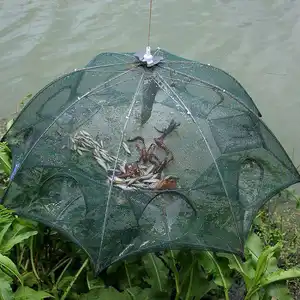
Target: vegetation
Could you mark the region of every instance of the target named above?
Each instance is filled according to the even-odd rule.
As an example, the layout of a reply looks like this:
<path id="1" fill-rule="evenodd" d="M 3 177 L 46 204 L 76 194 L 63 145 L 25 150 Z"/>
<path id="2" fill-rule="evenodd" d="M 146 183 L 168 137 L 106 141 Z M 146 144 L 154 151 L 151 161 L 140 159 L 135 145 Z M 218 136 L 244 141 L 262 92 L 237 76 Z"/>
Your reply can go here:
<path id="1" fill-rule="evenodd" d="M 279 213 L 271 211 L 270 206 L 263 209 L 256 218 L 245 247 L 245 260 L 232 254 L 214 253 L 207 251 L 170 251 L 147 254 L 141 257 L 133 257 L 125 261 L 112 265 L 97 277 L 93 276 L 92 266 L 84 253 L 70 242 L 62 239 L 56 232 L 40 224 L 17 217 L 7 208 L 0 206 L 0 300 L 26 300 L 55 299 L 68 300 L 119 299 L 134 300 L 153 299 L 194 300 L 235 299 L 257 300 L 280 299 L 299 299 L 300 281 L 300 269 L 297 265 L 300 257 L 299 250 L 300 239 L 296 219 L 300 199 L 294 192 L 287 190 L 272 201 L 272 208 L 276 207 L 279 200 L 285 199 L 296 203 L 295 208 L 291 207 L 288 213 L 290 221 L 283 221 Z M 11 169 L 10 151 L 5 143 L 0 143 L 0 197 L 6 186 Z"/>
<path id="2" fill-rule="evenodd" d="M 112 265 L 97 278 L 94 277 L 89 261 L 83 253 L 68 242 L 61 240 L 57 234 L 44 226 L 13 216 L 11 211 L 0 207 L 0 299 L 35 299 L 114 299 L 252 299 L 298 299 L 290 296 L 286 281 L 300 276 L 300 269 L 293 267 L 286 269 L 290 262 L 286 255 L 279 251 L 284 247 L 284 240 L 276 242 L 273 246 L 265 246 L 259 235 L 273 235 L 265 232 L 251 233 L 246 244 L 246 261 L 242 261 L 239 257 L 231 254 L 188 251 L 166 251 L 162 253 L 149 254 Z M 285 260 L 279 268 L 279 262 L 280 258 Z"/>

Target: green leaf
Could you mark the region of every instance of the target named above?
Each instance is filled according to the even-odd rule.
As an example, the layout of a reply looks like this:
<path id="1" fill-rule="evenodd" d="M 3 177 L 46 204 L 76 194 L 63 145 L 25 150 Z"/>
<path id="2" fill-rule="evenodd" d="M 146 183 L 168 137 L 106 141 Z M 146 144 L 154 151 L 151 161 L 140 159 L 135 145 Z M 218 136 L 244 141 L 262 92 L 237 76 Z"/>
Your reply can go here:
<path id="1" fill-rule="evenodd" d="M 271 257 L 272 257 L 276 250 L 281 247 L 281 244 L 279 243 L 278 242 L 275 246 L 271 247 L 266 247 L 266 248 L 261 254 L 257 262 L 256 271 L 254 282 L 254 284 L 257 284 L 265 273 Z"/>
<path id="2" fill-rule="evenodd" d="M 248 259 L 250 260 L 247 260 L 247 261 L 243 263 L 244 270 L 245 270 L 249 278 L 250 278 L 250 283 L 253 279 L 254 281 L 255 275 L 255 271 L 254 266 L 252 260 Z"/>
<path id="3" fill-rule="evenodd" d="M 181 251 L 176 255 L 175 259 L 177 263 L 180 267 L 179 272 L 179 280 L 182 286 L 183 283 L 184 285 L 184 282 L 189 281 L 190 271 L 191 273 L 192 269 L 197 261 L 196 262 L 196 258 L 191 251 Z"/>
<path id="4" fill-rule="evenodd" d="M 22 274 L 22 279 L 24 283 L 25 286 L 31 287 L 35 285 L 36 284 L 38 284 L 38 281 L 36 277 L 33 272 L 27 272 L 29 273 Z"/>
<path id="5" fill-rule="evenodd" d="M 199 254 L 199 263 L 204 269 L 207 274 L 213 274 L 218 271 L 216 266 L 213 260 L 208 256 L 207 252 L 204 251 Z"/>
<path id="6" fill-rule="evenodd" d="M 61 290 L 65 290 L 72 281 L 75 278 L 72 276 L 64 276 L 59 282 L 58 281 L 57 288 Z"/>
<path id="7" fill-rule="evenodd" d="M 19 287 L 15 294 L 15 299 L 13 300 L 40 300 L 48 298 L 55 298 L 51 295 L 43 291 L 36 291 L 28 287 Z"/>
<path id="8" fill-rule="evenodd" d="M 110 269 L 106 272 L 105 285 L 108 286 L 113 286 L 121 290 L 125 290 L 132 287 L 139 286 L 145 283 L 143 279 L 148 276 L 147 275 L 141 256 L 139 259 L 126 259 L 126 261 L 121 261 L 121 263 L 114 263 Z"/>
<path id="9" fill-rule="evenodd" d="M 118 272 L 118 269 L 123 265 L 123 261 L 118 261 L 116 262 L 115 262 L 107 268 L 106 274 L 107 273 L 109 275 L 113 275 Z"/>
<path id="10" fill-rule="evenodd" d="M 10 224 L 14 221 L 15 217 L 13 215 L 13 211 L 8 209 L 2 205 L 0 205 L 0 225 L 6 224 Z"/>
<path id="11" fill-rule="evenodd" d="M 181 288 L 181 292 L 180 294 L 183 299 L 193 299 L 194 296 L 196 299 L 200 299 L 213 289 L 216 289 L 217 287 L 214 281 L 210 281 L 206 279 L 203 273 L 202 275 L 199 269 L 198 271 L 197 265 L 192 268 L 187 281 L 185 281 Z"/>
<path id="12" fill-rule="evenodd" d="M 229 262 L 228 266 L 232 269 L 236 270 L 237 271 L 244 277 L 244 276 L 249 277 L 247 273 L 247 270 L 244 268 L 243 263 L 240 258 L 233 254 L 225 253 L 218 253 L 217 256 L 227 258 Z"/>
<path id="13" fill-rule="evenodd" d="M 199 262 L 209 274 L 213 274 L 214 275 L 214 279 L 213 279 L 216 285 L 221 286 L 224 288 L 225 299 L 229 299 L 228 291 L 233 282 L 233 278 L 230 275 L 230 271 L 231 271 L 226 260 L 219 258 L 210 252 L 208 251 L 204 251 L 200 253 Z"/>
<path id="14" fill-rule="evenodd" d="M 10 175 L 11 171 L 11 163 L 10 154 L 10 150 L 7 146 L 7 143 L 0 142 L 0 169 L 1 169 L 7 174 L 5 175 Z"/>
<path id="15" fill-rule="evenodd" d="M 277 269 L 274 265 L 274 259 L 272 262 L 271 257 L 274 253 L 280 246 L 279 242 L 273 247 L 268 247 L 264 250 L 259 258 L 257 265 L 256 275 L 252 285 L 249 291 L 249 295 L 257 291 L 263 287 L 267 287 L 269 285 L 278 281 L 281 281 L 298 277 L 300 277 L 300 268 L 293 268 L 288 270 L 284 270 L 278 269 L 277 271 L 270 273 L 266 272 L 268 266 L 271 269 Z M 247 300 L 252 298 L 246 298 Z"/>
<path id="16" fill-rule="evenodd" d="M 212 281 L 207 280 L 206 275 L 202 270 L 197 258 L 199 258 L 192 251 L 188 251 L 180 251 L 176 257 L 176 261 L 180 266 L 179 274 L 180 290 L 180 296 L 184 299 L 189 299 L 193 297 L 200 299 L 210 291 L 211 289 L 216 288 L 216 284 Z"/>
<path id="17" fill-rule="evenodd" d="M 1 271 L 0 272 L 0 300 L 9 300 L 13 299 L 13 293 L 10 285 L 12 282 L 12 278 L 8 276 L 8 275 Z"/>
<path id="18" fill-rule="evenodd" d="M 16 266 L 8 257 L 3 255 L 0 252 L 0 267 L 4 272 L 10 274 L 8 275 L 13 275 L 17 277 L 21 284 L 23 284 L 23 281 L 21 276 Z"/>
<path id="19" fill-rule="evenodd" d="M 11 221 L 10 223 L 4 224 L 0 227 L 1 228 L 0 231 L 1 229 L 0 234 L 0 245 L 2 244 L 3 240 L 4 237 L 10 227 L 12 223 Z M 0 247 L 1 249 L 1 245 Z"/>
<path id="20" fill-rule="evenodd" d="M 86 294 L 81 295 L 79 299 L 82 300 L 127 300 L 131 300 L 131 296 L 126 292 L 122 293 L 119 292 L 115 289 L 111 287 L 110 287 L 106 289 L 94 289 L 89 292 Z"/>
<path id="21" fill-rule="evenodd" d="M 153 254 L 148 254 L 143 257 L 143 259 L 144 265 L 149 277 L 146 280 L 151 286 L 154 290 L 162 292 L 166 290 L 166 284 L 167 280 L 168 270 L 161 260 L 156 256 Z"/>
<path id="22" fill-rule="evenodd" d="M 199 263 L 203 266 L 207 273 L 215 275 L 214 276 L 214 282 L 219 286 L 221 286 L 228 290 L 232 284 L 232 279 L 230 275 L 230 269 L 227 263 L 221 258 L 218 259 L 216 256 L 208 251 L 206 251 L 201 253 L 199 259 Z"/>
<path id="23" fill-rule="evenodd" d="M 38 232 L 35 230 L 30 229 L 30 228 L 25 225 L 21 224 L 17 221 L 13 223 L 13 227 L 4 237 L 1 244 L 0 245 L 0 252 L 4 254 L 5 254 L 11 250 L 15 245 L 20 243 L 32 236 L 37 234 Z"/>
<path id="24" fill-rule="evenodd" d="M 102 279 L 98 277 L 93 276 L 93 273 L 91 272 L 87 272 L 87 278 L 86 276 L 87 283 L 89 290 L 95 289 L 98 288 L 98 289 L 103 288 L 104 290 L 105 286 L 105 285 Z"/>
<path id="25" fill-rule="evenodd" d="M 269 273 L 275 272 L 279 270 L 278 265 L 277 266 L 278 262 L 276 257 L 271 257 L 268 262 L 267 267 L 267 268 L 266 272 Z"/>
<path id="26" fill-rule="evenodd" d="M 121 269 L 123 273 L 124 277 L 119 280 L 119 287 L 123 290 L 136 286 L 140 286 L 142 282 L 142 278 L 144 278 L 147 274 L 144 267 L 142 263 L 138 264 L 136 260 L 128 260 L 128 259 L 123 262 Z"/>
<path id="27" fill-rule="evenodd" d="M 291 279 L 300 277 L 300 268 L 292 268 L 288 270 L 280 270 L 267 275 L 262 278 L 260 282 L 261 286 L 266 286 L 272 283 L 279 281 Z"/>
<path id="28" fill-rule="evenodd" d="M 131 298 L 129 299 L 134 300 L 148 300 L 152 299 L 150 295 L 151 293 L 151 289 L 143 289 L 139 287 L 135 287 L 133 288 L 127 289 L 126 291 Z"/>
<path id="29" fill-rule="evenodd" d="M 263 243 L 259 237 L 259 236 L 254 233 L 250 233 L 250 234 L 247 239 L 245 244 L 245 248 L 249 253 L 250 256 L 255 264 L 257 263 L 258 259 L 263 251 Z"/>
<path id="30" fill-rule="evenodd" d="M 251 280 L 255 275 L 255 271 L 251 265 L 251 264 L 248 263 L 244 264 L 241 260 L 240 258 L 233 254 L 223 253 L 218 253 L 217 256 L 227 258 L 229 262 L 228 267 L 229 265 L 229 268 L 238 272 L 243 278 L 247 287 L 248 288 L 249 288 L 251 284 Z"/>
<path id="31" fill-rule="evenodd" d="M 292 296 L 290 295 L 289 290 L 286 284 L 280 283 L 282 284 L 277 283 L 275 284 L 270 284 L 266 289 L 266 295 L 269 297 L 273 297 L 278 300 L 293 300 Z"/>
<path id="32" fill-rule="evenodd" d="M 250 300 L 260 300 L 259 293 L 257 292 L 255 293 L 251 296 Z"/>

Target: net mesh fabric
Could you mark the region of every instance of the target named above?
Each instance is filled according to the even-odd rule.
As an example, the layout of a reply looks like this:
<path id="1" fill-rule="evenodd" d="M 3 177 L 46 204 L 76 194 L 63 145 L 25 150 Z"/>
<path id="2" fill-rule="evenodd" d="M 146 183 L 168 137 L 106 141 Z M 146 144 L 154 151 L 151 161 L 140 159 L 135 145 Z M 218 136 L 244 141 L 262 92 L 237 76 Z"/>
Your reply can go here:
<path id="1" fill-rule="evenodd" d="M 97 56 L 84 68 L 63 76 L 52 82 L 38 93 L 22 111 L 4 138 L 12 149 L 14 171 L 10 185 L 4 198 L 4 204 L 22 216 L 39 221 L 56 229 L 83 248 L 90 256 L 97 272 L 128 255 L 171 248 L 176 249 L 184 247 L 225 251 L 242 254 L 244 243 L 254 216 L 263 204 L 282 189 L 299 181 L 299 173 L 278 141 L 260 118 L 260 113 L 249 95 L 236 80 L 220 69 L 178 57 L 163 50 L 159 50 L 154 54 L 165 58 L 158 64 L 149 69 L 131 53 L 104 53 Z M 172 119 L 179 125 L 163 141 L 174 157 L 156 178 L 149 178 L 147 187 L 137 180 L 131 180 L 143 174 L 131 176 L 124 184 L 126 177 L 119 176 L 126 166 L 132 166 L 141 156 L 136 143 L 126 141 L 139 135 L 144 138 L 146 149 L 161 134 L 157 131 L 168 127 Z M 175 176 L 176 187 L 168 188 L 157 187 L 170 175 Z M 156 147 L 158 162 L 162 162 L 168 153 Z M 146 172 L 152 166 L 149 161 L 139 166 Z M 113 175 L 119 177 L 119 182 L 112 183 Z M 97 160 L 95 150 L 103 154 Z M 78 139 L 84 144 L 76 146 Z"/>

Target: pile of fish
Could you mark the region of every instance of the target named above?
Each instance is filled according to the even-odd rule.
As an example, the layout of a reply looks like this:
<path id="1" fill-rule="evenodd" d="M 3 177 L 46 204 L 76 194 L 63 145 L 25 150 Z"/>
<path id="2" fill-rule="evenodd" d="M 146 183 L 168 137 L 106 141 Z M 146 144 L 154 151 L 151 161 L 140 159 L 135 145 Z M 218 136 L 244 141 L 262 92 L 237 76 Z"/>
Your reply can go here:
<path id="1" fill-rule="evenodd" d="M 124 190 L 149 189 L 161 189 L 173 187 L 174 183 L 176 183 L 173 176 L 164 176 L 163 172 L 158 173 L 154 173 L 155 166 L 152 164 L 132 163 L 128 163 L 117 158 L 116 156 L 110 155 L 108 151 L 104 149 L 104 145 L 103 141 L 97 142 L 88 132 L 81 130 L 72 137 L 70 138 L 72 143 L 71 149 L 75 151 L 81 156 L 85 152 L 91 152 L 94 158 L 97 162 L 107 173 L 109 183 L 113 182 L 114 185 Z M 122 144 L 123 148 L 128 155 L 132 154 L 127 144 L 124 141 Z M 116 160 L 117 162 L 116 170 L 114 167 Z M 128 169 L 133 171 L 128 174 Z"/>
<path id="2" fill-rule="evenodd" d="M 113 156 L 110 155 L 107 150 L 104 149 L 104 145 L 102 139 L 99 144 L 96 140 L 95 141 L 89 133 L 83 130 L 78 132 L 74 134 L 74 136 L 70 138 L 72 143 L 71 149 L 75 151 L 80 155 L 83 155 L 83 152 L 92 152 L 93 156 L 99 165 L 107 172 L 109 168 L 109 163 L 114 163 L 117 159 L 117 157 Z"/>
<path id="3" fill-rule="evenodd" d="M 127 176 L 126 178 L 122 178 L 118 177 L 118 172 L 121 176 L 126 173 L 122 173 L 123 166 L 119 168 L 122 170 L 116 170 L 114 178 L 111 174 L 108 178 L 110 182 L 112 181 L 115 185 L 124 190 L 148 189 L 160 189 L 165 188 L 166 183 L 168 183 L 173 180 L 173 176 L 165 176 L 161 173 L 153 173 L 152 171 L 154 166 L 153 165 L 149 167 L 145 165 L 139 164 L 140 174 L 134 177 L 132 176 Z M 113 169 L 108 170 L 113 173 Z"/>

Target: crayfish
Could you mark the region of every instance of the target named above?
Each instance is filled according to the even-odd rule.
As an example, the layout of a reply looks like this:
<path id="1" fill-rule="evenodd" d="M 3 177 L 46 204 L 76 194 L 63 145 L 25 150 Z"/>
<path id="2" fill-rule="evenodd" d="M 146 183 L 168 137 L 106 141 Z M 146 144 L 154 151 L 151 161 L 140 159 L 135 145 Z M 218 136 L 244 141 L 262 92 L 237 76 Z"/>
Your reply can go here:
<path id="1" fill-rule="evenodd" d="M 154 128 L 161 134 L 158 138 L 154 138 L 154 143 L 151 143 L 147 149 L 146 147 L 144 137 L 138 136 L 132 139 L 126 140 L 129 142 L 133 142 L 138 141 L 142 144 L 136 143 L 136 147 L 140 155 L 137 163 L 144 163 L 142 164 L 150 163 L 154 165 L 155 167 L 152 172 L 154 173 L 161 173 L 167 166 L 170 162 L 174 160 L 174 156 L 173 154 L 164 143 L 164 139 L 180 125 L 180 123 L 177 123 L 172 119 L 168 127 L 161 130 L 158 130 L 155 126 Z M 166 153 L 166 157 L 161 161 L 154 152 L 158 148 L 162 149 Z"/>

